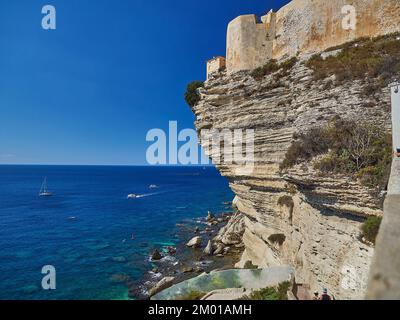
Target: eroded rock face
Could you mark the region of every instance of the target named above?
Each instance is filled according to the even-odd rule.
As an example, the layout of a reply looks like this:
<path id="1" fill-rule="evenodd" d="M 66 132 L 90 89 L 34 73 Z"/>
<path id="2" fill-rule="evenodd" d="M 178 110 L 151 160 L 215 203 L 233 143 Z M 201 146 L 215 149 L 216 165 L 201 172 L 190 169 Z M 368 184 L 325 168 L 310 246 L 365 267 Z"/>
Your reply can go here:
<path id="1" fill-rule="evenodd" d="M 220 230 L 218 234 L 214 239 L 214 241 L 222 243 L 224 245 L 233 245 L 241 243 L 242 236 L 245 230 L 244 219 L 243 215 L 237 213 L 232 216 L 227 225 Z"/>
<path id="2" fill-rule="evenodd" d="M 165 277 L 159 281 L 154 287 L 149 290 L 149 295 L 150 297 L 158 293 L 163 290 L 172 286 L 173 282 L 176 279 L 173 277 Z"/>
<path id="3" fill-rule="evenodd" d="M 236 193 L 235 203 L 239 212 L 220 233 L 217 240 L 228 245 L 242 240 L 246 248 L 238 265 L 242 267 L 247 260 L 261 267 L 289 264 L 295 267 L 296 282 L 310 285 L 310 290 L 319 290 L 326 286 L 338 299 L 362 298 L 365 292 L 367 277 L 373 249 L 359 241 L 361 217 L 382 214 L 380 200 L 371 195 L 371 191 L 350 177 L 342 176 L 321 176 L 312 169 L 312 165 L 304 164 L 283 172 L 278 168 L 292 142 L 295 133 L 305 132 L 315 126 L 324 125 L 336 115 L 344 119 L 373 121 L 384 129 L 390 130 L 390 97 L 388 88 L 372 96 L 367 96 L 365 92 L 366 84 L 360 81 L 328 86 L 329 79 L 314 82 L 310 71 L 299 61 L 287 77 L 281 78 L 278 85 L 270 86 L 274 81 L 271 75 L 256 81 L 246 71 L 230 75 L 223 74 L 207 82 L 201 92 L 201 100 L 194 108 L 197 129 L 255 129 L 255 166 L 253 172 L 247 175 L 238 175 L 234 164 L 218 163 L 217 168 L 229 180 L 231 189 Z M 284 242 L 274 240 L 274 235 L 283 235 Z M 209 142 L 204 138 L 201 142 L 206 148 Z M 216 153 L 211 153 L 211 158 L 216 157 Z M 240 234 L 239 240 L 233 234 Z"/>

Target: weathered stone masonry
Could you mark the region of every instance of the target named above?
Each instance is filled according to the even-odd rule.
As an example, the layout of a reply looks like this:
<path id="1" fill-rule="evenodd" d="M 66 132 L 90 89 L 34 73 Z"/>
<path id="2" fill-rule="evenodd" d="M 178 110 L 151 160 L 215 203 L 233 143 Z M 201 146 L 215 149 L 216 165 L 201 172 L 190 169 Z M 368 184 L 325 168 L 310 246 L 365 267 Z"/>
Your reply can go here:
<path id="1" fill-rule="evenodd" d="M 259 20 L 253 14 L 240 16 L 229 23 L 227 33 L 226 64 L 228 74 L 243 70 L 251 70 L 264 64 L 270 59 L 284 59 L 300 54 L 308 54 L 321 51 L 364 36 L 376 36 L 395 32 L 400 30 L 400 0 L 337 0 L 333 1 L 327 0 L 293 0 L 276 12 L 271 11 Z M 342 23 L 346 15 L 342 10 L 345 5 L 353 5 L 356 11 L 356 24 L 354 30 L 344 30 Z"/>

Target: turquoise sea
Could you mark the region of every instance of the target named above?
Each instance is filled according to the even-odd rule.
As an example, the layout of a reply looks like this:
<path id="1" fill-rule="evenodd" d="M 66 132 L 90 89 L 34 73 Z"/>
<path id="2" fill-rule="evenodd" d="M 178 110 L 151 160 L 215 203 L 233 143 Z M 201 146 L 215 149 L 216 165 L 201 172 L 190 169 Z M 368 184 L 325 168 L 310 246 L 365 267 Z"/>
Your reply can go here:
<path id="1" fill-rule="evenodd" d="M 212 167 L 162 167 L 64 166 L 0 166 L 0 299 L 128 299 L 127 286 L 114 280 L 120 275 L 127 275 L 133 280 L 140 279 L 149 268 L 149 253 L 153 248 L 176 244 L 181 241 L 176 231 L 176 223 L 206 216 L 208 210 L 218 213 L 223 212 L 226 206 L 222 203 L 231 201 L 233 197 L 226 180 Z M 42 275 L 41 270 L 44 265 L 53 265 L 56 269 L 56 290 L 46 291 L 41 288 Z M 38 194 L 43 178 L 47 176 L 48 188 L 53 193 L 52 197 L 40 198 Z M 138 194 L 141 198 L 127 199 L 129 193 Z M 150 184 L 158 187 L 149 188 Z"/>

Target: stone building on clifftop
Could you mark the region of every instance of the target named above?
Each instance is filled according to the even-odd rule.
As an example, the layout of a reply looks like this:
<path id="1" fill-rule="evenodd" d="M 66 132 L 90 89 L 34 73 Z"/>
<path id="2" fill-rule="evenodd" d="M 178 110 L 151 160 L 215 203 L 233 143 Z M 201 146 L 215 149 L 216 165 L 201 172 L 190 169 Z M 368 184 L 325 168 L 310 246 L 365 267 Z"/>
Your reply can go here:
<path id="1" fill-rule="evenodd" d="M 207 80 L 213 75 L 223 70 L 226 66 L 226 61 L 225 57 L 217 56 L 207 61 Z"/>
<path id="2" fill-rule="evenodd" d="M 298 55 L 309 54 L 322 51 L 328 48 L 365 36 L 371 37 L 400 31 L 400 0 L 354 0 L 350 2 L 346 0 L 293 0 L 276 12 L 270 11 L 259 20 L 254 14 L 244 15 L 237 17 L 229 23 L 227 31 L 226 66 L 228 74 L 243 70 L 250 70 L 263 65 L 270 59 L 283 59 Z M 355 28 L 349 28 L 343 24 L 350 17 L 349 4 L 354 8 L 355 18 Z M 212 75 L 207 70 L 207 80 Z M 216 72 L 215 68 L 211 68 L 212 73 Z"/>

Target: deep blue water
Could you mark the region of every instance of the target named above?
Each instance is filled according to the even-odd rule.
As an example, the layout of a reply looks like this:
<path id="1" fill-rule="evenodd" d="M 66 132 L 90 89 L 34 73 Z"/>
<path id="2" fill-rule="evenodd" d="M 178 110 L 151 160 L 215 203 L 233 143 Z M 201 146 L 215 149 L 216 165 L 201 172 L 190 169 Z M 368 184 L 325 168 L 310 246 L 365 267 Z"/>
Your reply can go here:
<path id="1" fill-rule="evenodd" d="M 207 210 L 222 212 L 224 208 L 223 202 L 231 201 L 233 197 L 226 180 L 212 167 L 118 167 L 96 166 L 0 166 L 0 299 L 127 299 L 127 286 L 111 281 L 114 274 L 126 274 L 135 279 L 139 279 L 148 268 L 148 254 L 152 248 L 168 243 L 174 244 L 178 241 L 174 231 L 176 223 L 196 217 L 205 217 Z M 57 289 L 50 291 L 41 290 L 41 270 L 44 265 L 54 265 L 57 272 Z M 38 192 L 44 176 L 48 177 L 48 187 L 55 194 L 48 198 L 38 198 Z M 126 199 L 128 193 L 148 195 L 139 199 Z M 150 184 L 158 185 L 158 189 L 148 189 Z"/>

